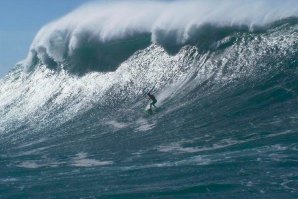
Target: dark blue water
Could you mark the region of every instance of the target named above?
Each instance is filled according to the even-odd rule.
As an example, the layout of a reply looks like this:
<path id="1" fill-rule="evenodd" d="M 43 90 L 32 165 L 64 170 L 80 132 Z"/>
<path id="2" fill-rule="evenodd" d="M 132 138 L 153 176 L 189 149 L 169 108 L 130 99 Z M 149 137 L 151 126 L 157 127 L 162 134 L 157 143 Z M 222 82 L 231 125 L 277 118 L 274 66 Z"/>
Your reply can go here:
<path id="1" fill-rule="evenodd" d="M 36 56 L 35 65 L 30 71 L 24 72 L 24 65 L 19 65 L 0 82 L 0 125 L 0 198 L 273 198 L 297 198 L 298 176 L 298 110 L 298 67 L 297 63 L 298 51 L 297 19 L 287 19 L 271 25 L 258 31 L 235 28 L 207 28 L 203 30 L 209 35 L 217 33 L 216 37 L 205 38 L 206 34 L 197 34 L 195 39 L 187 44 L 174 46 L 148 43 L 147 35 L 142 35 L 137 39 L 138 49 L 133 49 L 129 44 L 131 37 L 116 53 L 120 53 L 123 48 L 132 50 L 123 52 L 123 56 L 114 63 L 106 56 L 104 61 L 109 67 L 100 72 L 100 66 L 79 69 L 81 64 L 100 63 L 100 60 L 88 59 L 88 53 L 98 53 L 99 49 L 91 47 L 81 48 L 79 61 L 69 58 L 64 63 L 42 64 Z M 145 91 L 152 88 L 157 100 L 157 109 L 153 115 L 148 115 L 143 111 L 149 103 Z M 132 47 L 137 44 L 134 39 Z M 71 68 L 73 62 L 78 64 Z"/>

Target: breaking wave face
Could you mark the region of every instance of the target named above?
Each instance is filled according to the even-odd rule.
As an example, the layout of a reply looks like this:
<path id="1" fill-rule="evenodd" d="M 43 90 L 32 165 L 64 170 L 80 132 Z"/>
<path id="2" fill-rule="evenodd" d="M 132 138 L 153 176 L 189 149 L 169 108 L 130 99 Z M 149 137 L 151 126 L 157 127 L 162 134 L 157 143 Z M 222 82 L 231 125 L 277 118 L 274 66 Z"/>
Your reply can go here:
<path id="1" fill-rule="evenodd" d="M 271 0 L 257 1 L 259 0 L 247 1 L 240 1 L 236 0 L 226 1 L 217 0 L 205 1 L 201 0 L 191 1 L 186 1 L 163 2 L 153 1 L 119 1 L 111 3 L 93 3 L 82 7 L 74 11 L 63 18 L 49 24 L 42 28 L 35 38 L 27 59 L 28 70 L 32 70 L 37 63 L 41 63 L 46 65 L 51 68 L 61 68 L 62 62 L 65 69 L 72 73 L 81 74 L 92 71 L 115 71 L 119 65 L 134 53 L 139 50 L 147 47 L 153 42 L 162 45 L 169 53 L 177 53 L 182 46 L 186 44 L 191 44 L 206 47 L 206 43 L 211 45 L 215 40 L 221 39 L 233 31 L 256 31 L 269 24 L 278 20 L 290 17 L 297 16 L 298 10 L 295 1 L 289 0 L 285 1 Z"/>
<path id="2" fill-rule="evenodd" d="M 297 171 L 298 87 L 298 22 L 297 13 L 298 5 L 296 1 L 212 1 L 177 1 L 169 2 L 147 1 L 135 1 L 87 4 L 62 18 L 43 27 L 34 39 L 27 59 L 15 67 L 0 83 L 0 188 L 0 196 L 4 198 L 20 198 L 24 197 L 39 198 L 181 198 L 246 198 L 251 196 L 258 198 L 295 198 L 297 194 L 298 175 Z M 149 116 L 142 111 L 150 104 L 145 95 L 151 88 L 158 101 L 155 114 Z"/>

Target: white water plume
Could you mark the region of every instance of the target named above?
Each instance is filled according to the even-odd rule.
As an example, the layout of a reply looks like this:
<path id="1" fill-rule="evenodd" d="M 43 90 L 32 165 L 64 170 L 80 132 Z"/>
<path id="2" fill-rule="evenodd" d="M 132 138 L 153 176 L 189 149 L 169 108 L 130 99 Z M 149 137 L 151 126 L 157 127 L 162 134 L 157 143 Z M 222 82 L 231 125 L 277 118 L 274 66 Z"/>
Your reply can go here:
<path id="1" fill-rule="evenodd" d="M 175 32 L 174 36 L 177 43 L 183 43 L 188 40 L 193 29 L 198 29 L 201 25 L 210 24 L 217 26 L 246 26 L 251 29 L 255 26 L 261 26 L 281 19 L 298 15 L 298 2 L 295 0 L 252 0 L 248 1 L 230 0 L 212 0 L 154 1 L 146 1 L 132 1 L 94 2 L 85 5 L 75 10 L 62 18 L 43 27 L 39 32 L 32 43 L 31 50 L 27 59 L 28 65 L 32 65 L 33 58 L 36 57 L 44 63 L 48 60 L 53 60 L 56 62 L 62 62 L 66 56 L 72 55 L 74 51 L 86 42 L 92 42 L 96 41 L 103 43 L 125 38 L 144 33 L 151 34 L 152 41 L 155 42 L 159 40 L 160 34 L 164 37 L 171 36 L 170 34 Z"/>

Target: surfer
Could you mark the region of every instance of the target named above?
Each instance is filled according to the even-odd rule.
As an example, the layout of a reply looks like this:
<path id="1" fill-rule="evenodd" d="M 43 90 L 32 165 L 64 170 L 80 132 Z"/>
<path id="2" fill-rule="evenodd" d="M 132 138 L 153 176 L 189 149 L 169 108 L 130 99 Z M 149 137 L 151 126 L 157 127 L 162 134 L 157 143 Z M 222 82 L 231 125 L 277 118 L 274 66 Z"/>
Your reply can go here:
<path id="1" fill-rule="evenodd" d="M 154 106 L 156 108 L 155 104 L 156 104 L 157 101 L 154 95 L 152 95 L 149 91 L 147 94 L 152 101 L 152 103 L 150 103 L 150 110 L 152 110 L 152 106 Z"/>

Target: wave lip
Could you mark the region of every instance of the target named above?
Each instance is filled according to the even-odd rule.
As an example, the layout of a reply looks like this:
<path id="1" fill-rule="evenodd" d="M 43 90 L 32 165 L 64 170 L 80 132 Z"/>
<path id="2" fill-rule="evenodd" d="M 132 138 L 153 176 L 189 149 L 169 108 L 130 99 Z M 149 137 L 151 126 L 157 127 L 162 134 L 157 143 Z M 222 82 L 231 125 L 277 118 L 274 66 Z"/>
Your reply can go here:
<path id="1" fill-rule="evenodd" d="M 291 0 L 282 1 L 272 0 L 257 1 L 257 0 L 243 2 L 235 0 L 228 1 L 210 0 L 212 1 L 195 0 L 189 0 L 187 1 L 162 2 L 154 1 L 118 1 L 110 3 L 92 3 L 81 7 L 62 18 L 43 27 L 36 36 L 31 46 L 29 54 L 27 58 L 27 70 L 31 70 L 35 68 L 37 64 L 42 64 L 46 65 L 50 68 L 61 68 L 61 63 L 65 63 L 63 67 L 71 72 L 78 73 L 85 73 L 89 71 L 113 71 L 124 61 L 136 51 L 148 47 L 151 42 L 158 43 L 170 47 L 175 47 L 193 41 L 198 29 L 205 28 L 207 24 L 220 27 L 246 27 L 246 29 L 251 30 L 258 26 L 262 26 L 287 17 L 297 16 L 298 10 L 298 2 Z M 195 40 L 198 44 L 203 40 Z"/>

